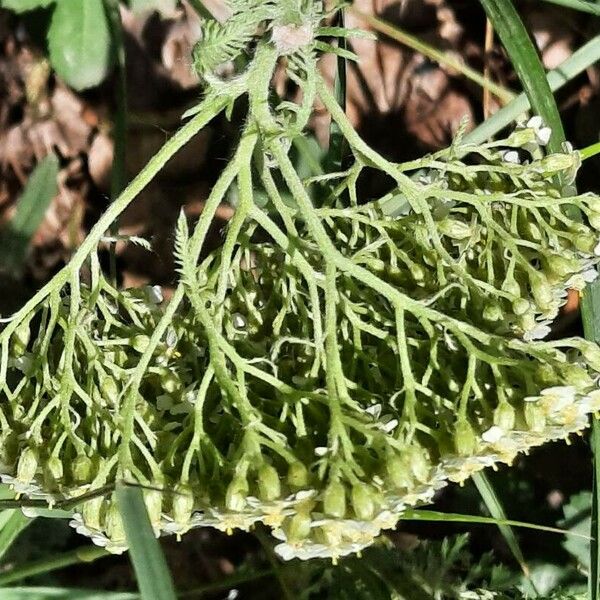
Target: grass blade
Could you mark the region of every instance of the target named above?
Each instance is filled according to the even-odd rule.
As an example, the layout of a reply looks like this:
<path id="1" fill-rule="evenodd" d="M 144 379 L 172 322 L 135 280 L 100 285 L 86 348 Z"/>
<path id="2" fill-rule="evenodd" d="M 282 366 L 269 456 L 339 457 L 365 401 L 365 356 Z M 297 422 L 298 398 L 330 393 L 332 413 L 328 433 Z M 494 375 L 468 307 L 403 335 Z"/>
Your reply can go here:
<path id="1" fill-rule="evenodd" d="M 0 264 L 9 269 L 20 268 L 25 258 L 28 246 L 32 238 L 43 219 L 50 202 L 57 192 L 57 180 L 59 164 L 56 156 L 52 154 L 42 160 L 32 173 L 17 204 L 16 213 L 0 237 Z"/>
<path id="2" fill-rule="evenodd" d="M 0 586 L 4 586 L 30 577 L 47 573 L 80 563 L 88 563 L 109 555 L 109 552 L 103 548 L 92 546 L 85 546 L 72 551 L 26 563 L 0 573 Z M 0 593 L 0 598 L 5 599 L 3 588 Z"/>
<path id="3" fill-rule="evenodd" d="M 490 81 L 481 73 L 446 53 L 435 48 L 397 27 L 377 17 L 364 13 L 352 8 L 353 13 L 376 31 L 418 52 L 433 61 L 460 73 L 484 89 L 487 89 L 504 103 L 510 102 L 515 96 L 513 92 L 497 84 Z"/>
<path id="4" fill-rule="evenodd" d="M 547 81 L 551 91 L 557 91 L 592 65 L 600 60 L 600 35 L 593 38 L 575 52 L 557 68 L 549 72 L 547 76 Z M 531 107 L 527 94 L 523 93 L 516 98 L 464 137 L 465 143 L 481 143 L 493 136 L 516 119 Z"/>
<path id="5" fill-rule="evenodd" d="M 559 112 L 546 77 L 546 73 L 540 60 L 536 48 L 518 14 L 511 0 L 480 0 L 490 21 L 501 40 L 511 60 L 513 66 L 523 86 L 525 92 L 535 113 L 541 116 L 546 124 L 553 130 L 548 146 L 551 152 L 560 152 L 565 138 L 563 127 Z"/>
<path id="6" fill-rule="evenodd" d="M 140 595 L 123 592 L 107 592 L 85 589 L 80 589 L 48 587 L 16 587 L 12 588 L 2 588 L 1 595 L 2 600 L 140 600 Z"/>
<path id="7" fill-rule="evenodd" d="M 600 4 L 593 1 L 587 0 L 544 0 L 547 2 L 558 5 L 575 10 L 585 12 L 598 16 L 600 16 Z"/>
<path id="8" fill-rule="evenodd" d="M 176 600 L 175 589 L 163 554 L 158 541 L 155 536 L 147 513 L 142 490 L 138 487 L 117 483 L 116 492 L 117 501 L 129 546 L 129 550 L 142 600 Z"/>
<path id="9" fill-rule="evenodd" d="M 482 473 L 476 473 L 471 477 L 487 509 L 493 518 L 497 521 L 498 527 L 516 561 L 518 562 L 525 576 L 530 578 L 530 571 L 520 547 L 519 543 L 511 527 L 505 524 L 506 516 L 504 509 L 489 479 Z"/>
<path id="10" fill-rule="evenodd" d="M 31 523 L 33 519 L 26 517 L 20 509 L 10 509 L 3 511 L 0 515 L 0 559 L 3 557 L 20 533 Z"/>
<path id="11" fill-rule="evenodd" d="M 437 511 L 416 509 L 408 509 L 401 515 L 401 520 L 425 521 L 438 522 L 449 522 L 473 524 L 493 525 L 496 526 L 504 525 L 569 536 L 589 540 L 590 537 L 573 531 L 509 519 L 500 519 L 492 517 L 485 517 L 477 515 L 469 515 L 457 513 L 449 513 Z"/>

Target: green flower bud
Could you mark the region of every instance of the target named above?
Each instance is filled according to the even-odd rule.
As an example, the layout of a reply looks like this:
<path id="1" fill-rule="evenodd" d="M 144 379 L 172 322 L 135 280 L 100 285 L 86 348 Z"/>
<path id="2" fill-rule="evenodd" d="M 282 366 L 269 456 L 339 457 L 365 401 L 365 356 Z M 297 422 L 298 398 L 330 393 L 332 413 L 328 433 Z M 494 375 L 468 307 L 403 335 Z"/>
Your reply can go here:
<path id="1" fill-rule="evenodd" d="M 469 456 L 473 455 L 477 446 L 477 437 L 471 425 L 466 418 L 459 417 L 456 422 L 455 426 L 454 441 L 457 454 L 464 456 Z"/>
<path id="2" fill-rule="evenodd" d="M 395 488 L 400 489 L 411 489 L 414 484 L 411 472 L 403 458 L 391 452 L 390 452 L 386 459 L 386 471 L 388 479 Z"/>
<path id="3" fill-rule="evenodd" d="M 31 334 L 30 329 L 30 323 L 28 319 L 20 323 L 15 330 L 11 339 L 13 352 L 17 358 L 23 355 L 25 352 L 29 343 Z"/>
<path id="4" fill-rule="evenodd" d="M 581 160 L 578 152 L 571 152 L 569 153 L 555 153 L 547 155 L 546 157 L 539 161 L 539 169 L 546 175 L 552 175 L 564 171 L 568 171 L 575 172 L 579 167 L 581 163 Z"/>
<path id="5" fill-rule="evenodd" d="M 278 499 L 281 494 L 281 486 L 278 472 L 273 466 L 265 463 L 260 468 L 258 472 L 258 485 L 260 498 L 265 501 L 272 501 Z"/>
<path id="6" fill-rule="evenodd" d="M 46 462 L 44 467 L 45 475 L 51 482 L 57 482 L 62 480 L 64 472 L 63 471 L 63 464 L 59 457 L 52 455 Z"/>
<path id="7" fill-rule="evenodd" d="M 471 237 L 473 233 L 471 226 L 468 224 L 458 220 L 449 218 L 446 218 L 437 222 L 437 228 L 441 235 L 460 240 Z"/>
<path id="8" fill-rule="evenodd" d="M 582 340 L 580 348 L 581 352 L 588 365 L 597 372 L 600 372 L 600 346 L 596 343 L 585 340 Z"/>
<path id="9" fill-rule="evenodd" d="M 565 384 L 574 386 L 577 390 L 584 390 L 593 386 L 593 381 L 586 369 L 574 364 L 567 364 L 561 369 Z"/>
<path id="10" fill-rule="evenodd" d="M 249 487 L 245 476 L 238 475 L 233 478 L 226 491 L 225 503 L 228 510 L 235 511 L 242 511 L 246 504 L 246 499 L 249 493 Z"/>
<path id="11" fill-rule="evenodd" d="M 535 433 L 540 433 L 544 431 L 546 425 L 546 421 L 544 409 L 536 402 L 532 401 L 533 402 L 525 402 L 524 413 L 526 423 L 530 430 Z"/>
<path id="12" fill-rule="evenodd" d="M 567 276 L 578 271 L 579 267 L 578 261 L 560 256 L 561 255 L 553 254 L 546 257 L 545 259 L 549 269 L 561 277 Z"/>
<path id="13" fill-rule="evenodd" d="M 112 376 L 106 376 L 101 379 L 100 385 L 100 391 L 101 391 L 103 400 L 104 400 L 113 405 L 117 403 L 119 396 L 119 389 L 117 384 L 115 380 Z"/>
<path id="14" fill-rule="evenodd" d="M 130 344 L 132 348 L 141 354 L 144 353 L 149 346 L 150 342 L 150 338 L 145 335 L 139 334 L 130 338 Z"/>
<path id="15" fill-rule="evenodd" d="M 191 488 L 188 486 L 178 486 L 175 490 L 172 502 L 172 515 L 175 522 L 180 525 L 189 525 L 194 508 L 194 497 Z"/>
<path id="16" fill-rule="evenodd" d="M 36 474 L 38 466 L 38 453 L 29 446 L 22 451 L 18 461 L 16 478 L 19 482 L 27 484 L 33 480 Z"/>
<path id="17" fill-rule="evenodd" d="M 506 141 L 508 147 L 513 147 L 520 148 L 532 143 L 536 143 L 536 137 L 534 129 L 530 128 L 518 128 L 513 131 L 510 135 Z"/>
<path id="18" fill-rule="evenodd" d="M 409 269 L 411 275 L 415 282 L 420 283 L 424 281 L 427 273 L 425 269 L 419 264 L 413 262 L 410 264 Z"/>
<path id="19" fill-rule="evenodd" d="M 535 380 L 544 387 L 551 387 L 560 384 L 560 379 L 555 368 L 551 365 L 547 363 L 542 363 L 537 366 L 535 370 Z"/>
<path id="20" fill-rule="evenodd" d="M 345 486 L 339 481 L 336 480 L 329 483 L 325 490 L 323 500 L 323 509 L 326 515 L 341 519 L 345 517 L 346 513 L 346 497 Z"/>
<path id="21" fill-rule="evenodd" d="M 287 520 L 283 527 L 287 538 L 291 541 L 297 541 L 305 539 L 310 535 L 312 521 L 309 513 L 303 511 L 298 513 Z"/>
<path id="22" fill-rule="evenodd" d="M 493 418 L 495 426 L 496 425 L 505 431 L 510 431 L 514 428 L 515 422 L 515 410 L 507 401 L 503 401 L 495 408 Z"/>
<path id="23" fill-rule="evenodd" d="M 354 512 L 358 519 L 368 521 L 373 518 L 375 511 L 375 507 L 374 500 L 371 488 L 367 484 L 357 483 L 352 487 L 351 498 Z"/>
<path id="24" fill-rule="evenodd" d="M 528 300 L 519 297 L 514 300 L 512 304 L 513 312 L 518 316 L 522 316 L 530 310 L 531 306 L 530 302 Z"/>
<path id="25" fill-rule="evenodd" d="M 104 522 L 107 537 L 113 542 L 119 542 L 125 540 L 125 531 L 121 515 L 118 509 L 117 503 L 114 501 L 110 501 L 105 516 L 105 524 Z"/>
<path id="26" fill-rule="evenodd" d="M 102 529 L 102 514 L 105 506 L 105 502 L 103 497 L 95 497 L 83 503 L 81 510 L 82 519 L 85 526 L 92 530 L 99 531 Z"/>
<path id="27" fill-rule="evenodd" d="M 92 475 L 93 464 L 91 459 L 84 455 L 79 455 L 71 462 L 71 468 L 74 480 L 78 483 L 85 483 L 89 482 Z"/>
<path id="28" fill-rule="evenodd" d="M 600 214 L 600 197 L 596 196 L 592 196 L 588 198 L 586 198 L 586 200 L 587 204 L 590 209 L 595 212 Z"/>
<path id="29" fill-rule="evenodd" d="M 504 317 L 504 313 L 499 303 L 495 302 L 490 302 L 485 305 L 483 311 L 483 316 L 484 320 L 491 322 L 496 322 L 502 320 Z"/>
<path id="30" fill-rule="evenodd" d="M 588 220 L 591 226 L 596 230 L 600 230 L 600 212 L 592 211 L 591 212 L 587 214 Z"/>
<path id="31" fill-rule="evenodd" d="M 406 451 L 408 458 L 408 462 L 410 465 L 411 472 L 415 479 L 424 484 L 429 478 L 431 467 L 429 456 L 426 450 L 417 444 L 413 444 L 406 447 Z"/>
<path id="32" fill-rule="evenodd" d="M 597 241 L 596 236 L 590 233 L 582 233 L 574 235 L 571 239 L 573 244 L 576 249 L 583 253 L 588 254 L 593 254 Z"/>
<path id="33" fill-rule="evenodd" d="M 521 294 L 521 288 L 514 278 L 508 279 L 508 278 L 504 280 L 502 286 L 502 290 L 512 295 L 520 298 Z"/>
<path id="34" fill-rule="evenodd" d="M 529 279 L 532 293 L 538 307 L 543 310 L 550 308 L 553 302 L 553 298 L 552 289 L 548 282 L 547 278 L 542 273 L 531 273 Z"/>
<path id="35" fill-rule="evenodd" d="M 287 477 L 287 481 L 290 486 L 297 488 L 303 488 L 307 486 L 309 482 L 309 474 L 308 470 L 304 464 L 299 461 L 295 461 L 289 465 L 288 470 Z"/>
<path id="36" fill-rule="evenodd" d="M 163 495 L 161 491 L 157 490 L 146 489 L 143 493 L 147 512 L 152 526 L 156 534 L 160 531 L 162 518 L 162 511 Z"/>

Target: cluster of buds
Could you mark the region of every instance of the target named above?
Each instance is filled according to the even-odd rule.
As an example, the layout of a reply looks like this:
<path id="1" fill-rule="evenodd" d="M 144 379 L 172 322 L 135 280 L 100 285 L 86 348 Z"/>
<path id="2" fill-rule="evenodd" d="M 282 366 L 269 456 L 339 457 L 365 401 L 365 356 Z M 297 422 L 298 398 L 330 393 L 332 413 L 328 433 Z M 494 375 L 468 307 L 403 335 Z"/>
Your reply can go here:
<path id="1" fill-rule="evenodd" d="M 231 222 L 224 245 L 197 266 L 183 227 L 177 233 L 182 277 L 174 296 L 180 304 L 164 305 L 161 289 L 118 290 L 94 267 L 89 284 L 69 282 L 69 293 L 53 292 L 0 335 L 0 478 L 21 494 L 52 503 L 91 494 L 123 479 L 141 484 L 155 534 L 182 534 L 194 527 L 250 530 L 259 521 L 272 529 L 282 558 L 340 557 L 369 546 L 382 530 L 393 528 L 407 507 L 427 503 L 448 482 L 462 482 L 479 469 L 512 461 L 530 448 L 584 430 L 590 414 L 600 411 L 600 349 L 582 339 L 542 342 L 569 286 L 580 289 L 595 276 L 600 200 L 593 195 L 564 195 L 578 165 L 577 153 L 543 155 L 547 132 L 536 120 L 504 140 L 475 147 L 458 145 L 418 163 L 426 175 L 380 200 L 340 208 L 341 197 L 355 198 L 360 162 L 334 187 L 319 181 L 321 196 L 332 200 L 313 208 L 289 170 L 280 169 L 294 201 L 285 205 L 272 185 L 261 207 L 246 197 L 247 223 Z M 115 552 L 126 548 L 124 528 L 112 493 L 82 501 L 72 525 Z M 269 213 L 277 213 L 288 230 L 284 233 Z M 273 151 L 271 170 L 284 159 Z M 400 197 L 409 210 L 394 210 Z"/>

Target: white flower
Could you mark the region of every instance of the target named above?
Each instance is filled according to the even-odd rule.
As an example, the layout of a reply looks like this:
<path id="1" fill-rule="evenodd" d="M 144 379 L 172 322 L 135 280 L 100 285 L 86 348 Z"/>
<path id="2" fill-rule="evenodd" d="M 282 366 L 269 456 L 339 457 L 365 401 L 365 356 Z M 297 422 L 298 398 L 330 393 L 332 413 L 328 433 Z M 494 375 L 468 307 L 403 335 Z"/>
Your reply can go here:
<path id="1" fill-rule="evenodd" d="M 541 391 L 541 396 L 540 401 L 545 411 L 547 416 L 557 412 L 561 411 L 575 401 L 577 393 L 575 387 L 571 386 L 552 386 Z"/>
<path id="2" fill-rule="evenodd" d="M 505 436 L 506 432 L 501 428 L 495 425 L 486 431 L 482 433 L 481 437 L 483 441 L 488 443 L 492 443 L 492 444 L 497 442 Z"/>
<path id="3" fill-rule="evenodd" d="M 520 164 L 520 160 L 518 152 L 515 150 L 507 150 L 509 151 L 505 151 L 502 155 L 502 158 L 505 162 L 515 164 Z"/>
<path id="4" fill-rule="evenodd" d="M 548 324 L 548 321 L 542 321 L 533 328 L 526 331 L 523 335 L 523 339 L 526 341 L 532 341 L 536 340 L 543 339 L 549 335 L 551 331 L 551 329 Z"/>
<path id="5" fill-rule="evenodd" d="M 551 128 L 544 126 L 544 122 L 540 116 L 536 115 L 530 119 L 527 123 L 527 127 L 534 130 L 537 143 L 541 146 L 547 145 L 550 139 L 552 131 Z"/>

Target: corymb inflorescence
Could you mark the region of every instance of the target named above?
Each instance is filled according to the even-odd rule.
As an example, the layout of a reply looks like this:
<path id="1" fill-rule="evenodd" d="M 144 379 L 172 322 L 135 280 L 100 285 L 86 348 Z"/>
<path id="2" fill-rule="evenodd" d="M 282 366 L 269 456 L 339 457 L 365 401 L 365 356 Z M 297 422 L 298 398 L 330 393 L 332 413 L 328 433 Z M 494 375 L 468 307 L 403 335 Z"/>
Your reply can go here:
<path id="1" fill-rule="evenodd" d="M 600 198 L 571 188 L 581 157 L 571 147 L 550 155 L 544 149 L 550 133 L 537 117 L 519 126 L 505 139 L 478 145 L 464 143 L 459 135 L 452 147 L 408 164 L 393 164 L 368 147 L 355 132 L 318 71 L 319 54 L 333 49 L 323 39 L 354 32 L 323 25 L 323 9 L 316 3 L 233 1 L 230 21 L 205 25 L 205 37 L 195 51 L 195 63 L 206 84 L 206 96 L 191 118 L 106 213 L 69 264 L 7 323 L 0 334 L 0 476 L 22 495 L 52 503 L 85 495 L 73 521 L 78 531 L 117 552 L 125 547 L 124 528 L 112 494 L 89 496 L 121 480 L 142 484 L 154 531 L 181 535 L 194 526 L 249 530 L 260 521 L 272 529 L 282 558 L 339 557 L 370 545 L 382 530 L 393 528 L 407 507 L 430 502 L 438 489 L 497 463 L 511 463 L 521 451 L 583 430 L 600 405 L 600 349 L 580 338 L 544 341 L 569 289 L 580 290 L 595 277 L 599 258 Z M 101 272 L 95 248 L 109 225 L 180 146 L 243 95 L 248 116 L 236 150 L 216 184 L 193 231 L 182 215 L 176 231 L 177 283 L 168 303 L 159 288 L 119 290 Z M 317 97 L 326 107 L 351 149 L 353 159 L 344 171 L 301 180 L 289 155 L 290 142 L 304 131 Z M 228 193 L 236 198 L 236 210 L 225 231 L 221 247 L 201 260 L 204 241 L 216 209 Z M 281 67 L 302 91 L 299 104 L 276 100 L 271 89 L 272 74 Z M 382 198 L 362 198 L 360 182 L 372 169 L 386 174 L 394 184 Z"/>

